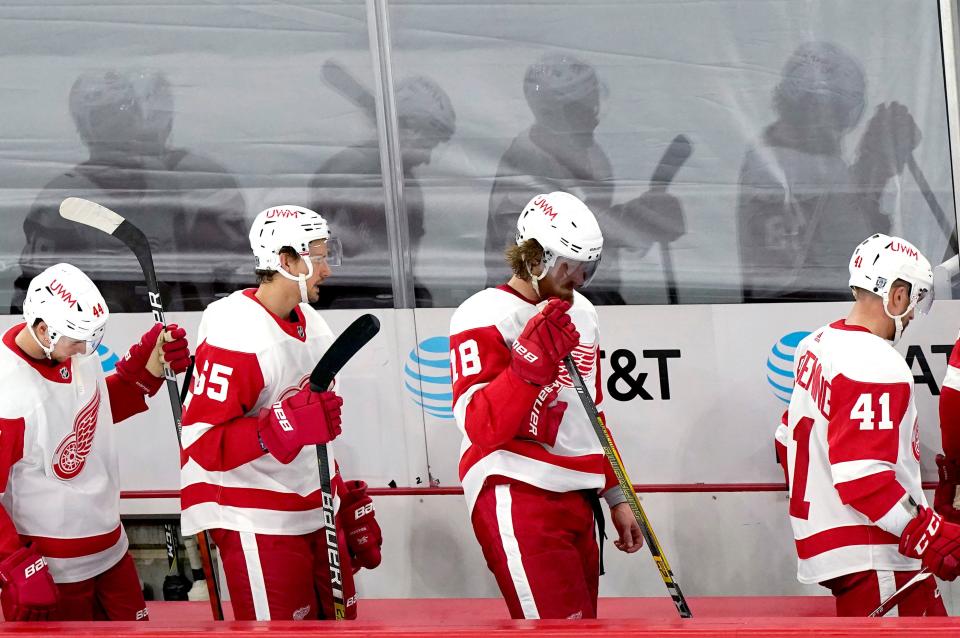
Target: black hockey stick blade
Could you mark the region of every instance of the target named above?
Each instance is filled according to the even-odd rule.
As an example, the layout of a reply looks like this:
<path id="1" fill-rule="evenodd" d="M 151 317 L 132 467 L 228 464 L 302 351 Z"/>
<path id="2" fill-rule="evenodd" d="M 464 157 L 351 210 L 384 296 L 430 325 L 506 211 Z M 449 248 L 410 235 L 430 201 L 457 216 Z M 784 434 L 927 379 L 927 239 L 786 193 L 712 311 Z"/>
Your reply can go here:
<path id="1" fill-rule="evenodd" d="M 376 103 L 372 92 L 361 84 L 352 73 L 351 73 L 338 62 L 329 58 L 322 66 L 321 71 L 323 80 L 335 91 L 363 111 L 365 115 L 374 120 L 376 119 Z"/>
<path id="2" fill-rule="evenodd" d="M 685 163 L 692 153 L 692 143 L 684 134 L 678 134 L 666 149 L 652 175 L 650 187 L 659 187 L 666 188 L 673 180 L 676 174 Z"/>
<path id="3" fill-rule="evenodd" d="M 315 392 L 326 391 L 336 375 L 351 358 L 379 332 L 380 328 L 379 320 L 373 314 L 364 314 L 351 323 L 347 328 L 329 347 L 314 368 L 310 376 L 310 388 Z"/>

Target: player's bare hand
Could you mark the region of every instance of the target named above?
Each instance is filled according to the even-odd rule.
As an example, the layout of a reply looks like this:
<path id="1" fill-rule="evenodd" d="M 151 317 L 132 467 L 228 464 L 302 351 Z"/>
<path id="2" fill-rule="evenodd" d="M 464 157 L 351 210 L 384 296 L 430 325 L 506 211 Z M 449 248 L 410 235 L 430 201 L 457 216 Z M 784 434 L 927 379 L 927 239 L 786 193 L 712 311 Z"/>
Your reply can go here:
<path id="1" fill-rule="evenodd" d="M 628 503 L 623 502 L 611 508 L 611 518 L 619 538 L 613 542 L 617 549 L 626 553 L 633 553 L 641 549 L 643 545 L 643 539 L 640 527 Z"/>

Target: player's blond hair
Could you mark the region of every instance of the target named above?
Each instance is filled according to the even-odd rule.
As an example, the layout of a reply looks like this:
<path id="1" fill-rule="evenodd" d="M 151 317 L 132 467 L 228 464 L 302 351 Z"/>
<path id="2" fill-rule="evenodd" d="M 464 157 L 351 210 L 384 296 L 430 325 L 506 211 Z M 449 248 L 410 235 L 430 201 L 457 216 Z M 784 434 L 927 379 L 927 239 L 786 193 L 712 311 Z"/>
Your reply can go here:
<path id="1" fill-rule="evenodd" d="M 505 258 L 515 276 L 525 281 L 529 281 L 531 278 L 530 270 L 541 263 L 544 258 L 544 250 L 536 239 L 529 239 L 520 245 L 512 245 L 507 248 L 505 252 Z"/>

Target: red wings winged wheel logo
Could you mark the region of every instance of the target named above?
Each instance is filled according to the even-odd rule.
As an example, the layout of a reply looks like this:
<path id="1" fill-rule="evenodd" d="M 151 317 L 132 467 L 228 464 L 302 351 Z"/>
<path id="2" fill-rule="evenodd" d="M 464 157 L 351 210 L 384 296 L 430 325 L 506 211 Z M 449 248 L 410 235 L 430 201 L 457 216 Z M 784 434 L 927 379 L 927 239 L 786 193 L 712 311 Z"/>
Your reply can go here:
<path id="1" fill-rule="evenodd" d="M 97 425 L 101 396 L 99 386 L 90 401 L 79 411 L 75 419 L 72 432 L 66 436 L 56 449 L 53 470 L 59 479 L 68 480 L 75 478 L 82 470 L 92 446 Z"/>

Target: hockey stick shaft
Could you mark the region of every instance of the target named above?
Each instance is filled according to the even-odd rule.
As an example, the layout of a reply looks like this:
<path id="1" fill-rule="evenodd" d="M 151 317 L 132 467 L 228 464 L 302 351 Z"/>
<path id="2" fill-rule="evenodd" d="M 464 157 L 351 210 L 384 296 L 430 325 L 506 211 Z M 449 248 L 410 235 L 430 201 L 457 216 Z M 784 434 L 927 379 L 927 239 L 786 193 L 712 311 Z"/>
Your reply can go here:
<path id="1" fill-rule="evenodd" d="M 958 242 L 956 224 L 952 223 L 937 200 L 924 174 L 911 152 L 907 159 L 907 165 L 929 208 L 942 230 L 947 236 L 950 249 L 956 254 L 960 253 Z"/>
<path id="2" fill-rule="evenodd" d="M 656 565 L 681 618 L 692 618 L 692 613 L 678 583 L 674 576 L 661 546 L 642 507 L 610 435 L 599 414 L 596 405 L 590 395 L 572 357 L 568 355 L 564 360 L 565 366 L 607 458 L 618 481 L 619 486 L 636 519 Z"/>
<path id="3" fill-rule="evenodd" d="M 60 206 L 60 213 L 62 217 L 97 229 L 120 239 L 133 253 L 141 267 L 147 287 L 148 300 L 154 319 L 166 328 L 166 323 L 161 296 L 148 240 L 141 230 L 117 213 L 99 204 L 84 199 L 71 197 L 64 200 Z M 182 403 L 175 375 L 165 362 L 163 368 L 178 444 L 178 448 L 182 449 Z M 168 546 L 168 555 L 172 553 L 172 560 L 176 559 L 178 542 L 174 534 L 175 530 L 171 526 L 165 530 Z M 218 594 L 213 619 L 223 620 L 222 605 Z M 198 534 L 198 545 L 209 547 L 209 540 L 205 530 Z M 170 543 L 175 544 L 170 553 Z M 211 577 L 215 577 L 211 565 Z"/>
<path id="4" fill-rule="evenodd" d="M 334 612 L 334 620 L 343 620 L 347 614 L 343 588 L 343 571 L 332 491 L 332 475 L 327 446 L 319 443 L 316 448 L 321 489 L 323 515 L 327 556 Z M 323 392 L 328 390 L 336 375 L 352 356 L 375 336 L 379 330 L 379 322 L 373 315 L 365 314 L 357 319 L 332 343 L 316 365 L 310 376 L 310 389 L 315 392 Z"/>
<path id="5" fill-rule="evenodd" d="M 651 177 L 650 186 L 650 191 L 665 191 L 672 182 L 678 171 L 685 163 L 692 153 L 692 145 L 689 139 L 683 134 L 678 134 L 667 148 L 662 156 Z M 674 305 L 679 303 L 677 284 L 670 243 L 666 241 L 660 241 L 661 258 L 667 290 L 669 304 Z"/>
<path id="6" fill-rule="evenodd" d="M 220 620 L 224 619 L 218 575 L 215 571 L 210 540 L 207 531 L 203 530 L 196 535 L 196 540 L 201 559 L 201 563 L 204 574 L 213 620 Z M 180 393 L 181 405 L 186 401 L 195 368 L 195 357 L 191 355 L 189 364 L 184 374 L 183 386 Z"/>
<path id="7" fill-rule="evenodd" d="M 883 617 L 895 607 L 919 585 L 923 581 L 933 575 L 924 568 L 880 604 L 874 611 L 869 614 L 869 617 Z"/>

